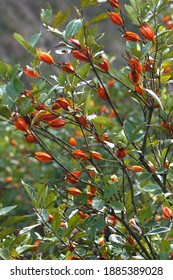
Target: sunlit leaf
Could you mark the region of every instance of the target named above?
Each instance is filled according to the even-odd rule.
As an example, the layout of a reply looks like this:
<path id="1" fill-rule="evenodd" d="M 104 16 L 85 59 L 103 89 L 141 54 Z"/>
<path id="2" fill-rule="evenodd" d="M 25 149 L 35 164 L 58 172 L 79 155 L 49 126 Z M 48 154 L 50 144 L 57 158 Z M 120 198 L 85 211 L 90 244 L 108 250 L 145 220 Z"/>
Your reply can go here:
<path id="1" fill-rule="evenodd" d="M 69 38 L 74 36 L 80 29 L 83 25 L 83 23 L 81 19 L 75 19 L 71 21 L 71 23 L 70 21 L 66 27 L 64 34 L 64 37 L 66 41 Z"/>
<path id="2" fill-rule="evenodd" d="M 33 250 L 34 246 L 35 245 L 21 245 L 23 246 L 18 246 L 16 249 L 16 251 L 19 253 L 17 254 L 21 254 L 30 250 Z"/>
<path id="3" fill-rule="evenodd" d="M 26 49 L 28 53 L 33 54 L 31 55 L 36 56 L 37 52 L 35 48 L 23 38 L 20 34 L 16 33 L 13 34 L 13 35 L 16 40 Z"/>
<path id="4" fill-rule="evenodd" d="M 60 26 L 64 23 L 65 23 L 68 18 L 69 17 L 71 12 L 70 13 L 70 9 L 66 9 L 64 12 L 60 11 L 58 11 L 58 12 L 55 16 L 53 22 L 53 26 L 54 28 L 58 28 Z"/>
<path id="5" fill-rule="evenodd" d="M 8 213 L 17 207 L 17 205 L 12 206 L 6 207 L 0 209 L 0 216 L 6 215 Z"/>
<path id="6" fill-rule="evenodd" d="M 23 186 L 25 190 L 31 199 L 32 200 L 34 200 L 36 195 L 35 194 L 34 188 L 32 187 L 28 184 L 22 180 L 21 181 Z"/>
<path id="7" fill-rule="evenodd" d="M 157 228 L 156 228 L 144 234 L 146 236 L 159 234 L 164 233 L 170 231 L 170 228 L 166 227 L 159 227 Z"/>
<path id="8" fill-rule="evenodd" d="M 149 89 L 146 89 L 145 87 L 145 89 L 149 95 L 151 95 L 156 101 L 160 106 L 162 108 L 163 108 L 162 103 L 158 96 L 157 96 L 155 92 Z"/>
<path id="9" fill-rule="evenodd" d="M 161 83 L 164 83 L 168 81 L 171 77 L 171 73 L 166 73 L 168 74 L 161 74 L 160 79 Z M 172 73 L 173 73 L 173 72 L 172 71 Z"/>
<path id="10" fill-rule="evenodd" d="M 48 24 L 49 24 L 52 18 L 52 10 L 50 6 L 51 5 L 47 5 L 47 8 L 45 9 L 41 9 L 41 19 L 43 23 Z"/>
<path id="11" fill-rule="evenodd" d="M 113 243 L 124 245 L 124 243 L 123 238 L 119 235 L 115 234 L 111 234 L 109 237 L 109 241 Z"/>
<path id="12" fill-rule="evenodd" d="M 33 224 L 35 225 L 28 226 L 23 228 L 20 232 L 20 234 L 23 234 L 30 231 L 35 228 L 41 225 L 39 224 Z"/>

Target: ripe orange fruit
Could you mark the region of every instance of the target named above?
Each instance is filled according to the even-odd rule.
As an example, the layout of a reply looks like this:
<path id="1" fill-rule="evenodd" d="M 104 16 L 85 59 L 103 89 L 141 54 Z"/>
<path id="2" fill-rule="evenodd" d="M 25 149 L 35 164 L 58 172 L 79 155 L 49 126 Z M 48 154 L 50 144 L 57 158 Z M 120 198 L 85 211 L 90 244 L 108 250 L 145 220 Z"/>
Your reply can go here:
<path id="1" fill-rule="evenodd" d="M 74 187 L 70 188 L 68 188 L 66 189 L 69 194 L 73 196 L 77 196 L 81 194 L 83 192 L 79 189 Z"/>
<path id="2" fill-rule="evenodd" d="M 119 148 L 116 152 L 116 156 L 120 159 L 122 159 L 126 156 L 127 152 L 125 148 Z"/>
<path id="3" fill-rule="evenodd" d="M 143 37 L 148 40 L 153 41 L 155 41 L 155 38 L 154 31 L 148 24 L 144 23 L 140 26 L 140 31 Z"/>
<path id="4" fill-rule="evenodd" d="M 38 54 L 38 58 L 43 62 L 47 64 L 55 64 L 54 60 L 51 55 L 45 52 L 39 52 Z"/>
<path id="5" fill-rule="evenodd" d="M 51 155 L 45 152 L 35 152 L 34 156 L 36 160 L 37 159 L 38 161 L 45 162 L 51 162 L 53 159 Z"/>

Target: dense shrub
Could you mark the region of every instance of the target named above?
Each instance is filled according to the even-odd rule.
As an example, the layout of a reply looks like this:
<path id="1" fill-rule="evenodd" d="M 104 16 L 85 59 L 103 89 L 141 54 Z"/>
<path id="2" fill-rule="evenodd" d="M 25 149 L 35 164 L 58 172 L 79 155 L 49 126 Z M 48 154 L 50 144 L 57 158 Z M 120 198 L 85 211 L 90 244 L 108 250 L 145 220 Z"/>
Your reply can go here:
<path id="1" fill-rule="evenodd" d="M 13 37 L 24 47 L 31 57 L 30 65 L 9 65 L 2 60 L 0 64 L 1 86 L 0 90 L 1 94 L 0 112 L 5 138 L 2 142 L 2 152 L 1 165 L 3 169 L 9 171 L 9 176 L 2 177 L 5 190 L 0 211 L 1 219 L 1 245 L 0 254 L 3 259 L 138 259 L 172 259 L 172 244 L 173 232 L 172 228 L 173 210 L 172 204 L 173 178 L 172 140 L 173 134 L 172 56 L 173 34 L 172 30 L 171 5 L 168 1 L 132 1 L 122 7 L 120 1 L 92 1 L 82 0 L 73 20 L 68 22 L 69 10 L 59 11 L 54 16 L 50 6 L 41 11 L 41 19 L 46 30 L 52 34 L 52 51 L 39 49 L 39 40 L 41 33 L 32 36 L 28 41 L 16 32 Z M 107 46 L 102 45 L 103 33 L 99 34 L 99 23 L 103 20 L 114 26 L 125 49 L 122 53 L 125 67 L 116 70 L 116 53 L 107 53 Z M 95 8 L 96 16 L 89 19 L 85 17 L 85 7 Z M 102 5 L 103 14 L 97 15 L 97 4 Z M 107 43 L 113 44 L 113 33 Z M 25 86 L 26 78 L 30 83 L 29 88 Z M 134 26 L 133 32 L 129 27 L 129 23 Z M 13 198 L 7 192 L 10 183 L 9 191 Z M 21 195 L 17 200 L 16 194 Z"/>

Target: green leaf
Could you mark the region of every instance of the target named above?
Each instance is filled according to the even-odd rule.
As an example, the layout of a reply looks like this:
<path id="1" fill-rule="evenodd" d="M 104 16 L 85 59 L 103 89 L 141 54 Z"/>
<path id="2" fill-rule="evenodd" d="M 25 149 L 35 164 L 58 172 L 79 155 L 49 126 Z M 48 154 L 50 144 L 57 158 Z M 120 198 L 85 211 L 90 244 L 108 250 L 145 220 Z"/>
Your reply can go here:
<path id="1" fill-rule="evenodd" d="M 3 222 L 1 222 L 1 226 L 7 226 L 19 223 L 24 221 L 32 217 L 30 215 L 26 215 L 24 216 L 14 216 L 10 217 Z"/>
<path id="2" fill-rule="evenodd" d="M 119 235 L 115 234 L 111 234 L 109 237 L 109 241 L 113 243 L 124 245 L 124 243 L 123 238 Z"/>
<path id="3" fill-rule="evenodd" d="M 136 11 L 132 6 L 125 4 L 125 9 L 127 13 L 128 18 L 135 24 L 139 25 L 138 16 L 137 12 Z"/>
<path id="4" fill-rule="evenodd" d="M 104 188 L 104 198 L 112 197 L 112 194 L 113 196 L 116 192 L 116 184 L 113 182 L 110 183 L 105 185 Z"/>
<path id="5" fill-rule="evenodd" d="M 45 199 L 45 203 L 43 204 L 45 204 L 45 208 L 48 210 L 50 208 L 52 208 L 52 206 L 54 203 L 56 199 L 56 195 L 55 195 L 54 191 L 51 191 L 47 196 Z"/>
<path id="6" fill-rule="evenodd" d="M 151 48 L 153 43 L 150 41 L 142 48 L 142 52 L 141 59 L 145 58 L 146 54 L 147 55 Z"/>
<path id="7" fill-rule="evenodd" d="M 35 207 L 38 208 L 42 208 L 43 205 L 48 193 L 48 186 L 45 186 L 44 182 L 43 184 L 41 184 L 37 183 L 36 186 L 36 194 Z"/>
<path id="8" fill-rule="evenodd" d="M 133 136 L 131 140 L 131 144 L 132 143 L 138 142 L 142 140 L 145 134 L 145 132 L 141 133 L 135 134 L 133 134 Z"/>
<path id="9" fill-rule="evenodd" d="M 102 116 L 97 116 L 99 117 L 94 117 L 96 118 L 92 119 L 93 122 L 97 124 L 101 124 L 106 127 L 115 126 L 115 123 L 110 119 L 106 117 Z"/>
<path id="10" fill-rule="evenodd" d="M 87 96 L 85 103 L 85 110 L 84 111 L 85 115 L 87 115 L 89 111 L 90 107 L 90 93 L 88 93 Z"/>
<path id="11" fill-rule="evenodd" d="M 139 46 L 138 48 L 138 44 L 135 43 L 137 42 L 134 42 L 126 41 L 126 48 L 130 50 L 134 56 L 137 56 L 135 57 L 140 58 L 141 56 L 141 51 Z M 128 77 L 126 73 L 124 73 L 126 77 L 126 81 L 128 84 Z"/>
<path id="12" fill-rule="evenodd" d="M 148 220 L 149 220 L 152 215 L 151 209 L 148 207 L 149 208 L 144 207 L 140 210 L 140 214 L 139 219 L 142 224 L 146 222 Z"/>
<path id="13" fill-rule="evenodd" d="M 71 12 L 70 13 L 70 9 L 66 9 L 64 12 L 60 11 L 58 11 L 58 12 L 55 16 L 53 22 L 53 27 L 56 28 L 57 28 L 63 24 L 68 18 L 69 17 Z"/>
<path id="14" fill-rule="evenodd" d="M 10 254 L 10 252 L 5 248 L 0 248 L 0 257 L 1 255 L 2 259 L 7 260 L 9 260 Z"/>
<path id="15" fill-rule="evenodd" d="M 34 189 L 34 188 L 29 185 L 22 180 L 21 181 L 23 186 L 25 190 L 29 196 L 31 200 L 34 200 L 36 196 Z"/>
<path id="16" fill-rule="evenodd" d="M 34 108 L 33 103 L 30 98 L 20 98 L 22 99 L 18 100 L 17 104 L 19 107 L 20 114 L 23 115 L 31 114 L 32 113 Z"/>
<path id="17" fill-rule="evenodd" d="M 8 120 L 9 120 L 10 116 L 11 116 L 11 112 L 8 108 L 7 106 L 0 106 L 0 116 L 2 116 Z"/>
<path id="18" fill-rule="evenodd" d="M 50 248 L 57 244 L 58 242 L 58 240 L 54 238 L 47 238 L 45 239 L 41 242 L 40 243 L 38 248 L 38 252 L 41 253 L 46 251 L 50 249 L 48 248 Z"/>
<path id="19" fill-rule="evenodd" d="M 23 245 L 27 243 L 30 238 L 30 234 L 28 232 L 27 234 L 19 235 L 10 243 L 10 249 L 12 250 L 16 247 L 20 245 Z"/>
<path id="20" fill-rule="evenodd" d="M 90 72 L 91 66 L 88 64 L 85 64 L 81 65 L 79 68 L 78 66 L 77 73 L 80 77 L 85 78 L 87 77 L 89 70 Z M 77 78 L 76 78 L 76 79 L 80 80 Z"/>
<path id="21" fill-rule="evenodd" d="M 37 52 L 35 48 L 24 39 L 20 34 L 16 33 L 14 33 L 13 36 L 27 51 L 29 53 L 34 56 L 36 56 Z"/>
<path id="22" fill-rule="evenodd" d="M 77 235 L 76 233 L 74 237 L 73 235 L 73 240 L 81 238 L 83 238 L 87 237 L 87 233 L 83 232 L 78 232 Z"/>
<path id="23" fill-rule="evenodd" d="M 32 47 L 34 47 L 38 41 L 41 35 L 41 32 L 40 32 L 36 34 L 31 37 L 28 42 Z"/>
<path id="24" fill-rule="evenodd" d="M 124 211 L 124 207 L 123 203 L 119 202 L 120 201 L 116 201 L 111 204 L 111 205 L 114 210 L 123 211 Z"/>
<path id="25" fill-rule="evenodd" d="M 172 71 L 170 72 L 169 73 L 165 73 L 161 74 L 160 78 L 160 82 L 163 83 L 167 82 L 171 77 L 171 73 L 172 72 L 173 73 Z"/>
<path id="26" fill-rule="evenodd" d="M 52 10 L 50 6 L 51 5 L 47 5 L 47 8 L 45 9 L 41 9 L 41 15 L 40 13 L 41 19 L 41 21 L 47 25 L 48 24 L 49 24 L 52 18 Z"/>
<path id="27" fill-rule="evenodd" d="M 146 92 L 147 90 L 147 93 L 153 97 L 160 106 L 163 110 L 163 108 L 162 103 L 158 96 L 154 93 L 155 92 L 149 89 L 145 89 Z"/>
<path id="28" fill-rule="evenodd" d="M 61 223 L 61 215 L 59 209 L 56 209 L 56 214 L 55 212 L 54 217 L 51 224 L 52 226 L 52 228 L 56 233 L 60 227 Z"/>
<path id="29" fill-rule="evenodd" d="M 164 175 L 166 175 L 168 171 L 168 169 L 163 167 L 157 169 L 157 174 Z"/>
<path id="30" fill-rule="evenodd" d="M 6 79 L 7 78 L 11 75 L 12 69 L 11 65 L 8 64 L 1 60 L 0 61 L 0 76 L 2 79 Z"/>
<path id="31" fill-rule="evenodd" d="M 17 64 L 13 66 L 12 69 L 10 76 L 10 78 L 11 80 L 15 78 L 17 77 L 15 76 L 17 76 L 19 72 L 20 64 Z"/>
<path id="32" fill-rule="evenodd" d="M 81 219 L 79 215 L 78 214 L 78 213 L 74 214 L 68 221 L 68 227 L 65 232 L 64 231 L 63 237 L 67 237 L 76 226 L 81 223 L 82 220 Z"/>
<path id="33" fill-rule="evenodd" d="M 123 125 L 124 131 L 124 132 L 126 136 L 130 143 L 132 140 L 133 134 L 133 130 L 134 128 L 132 124 L 127 120 L 125 120 Z"/>
<path id="34" fill-rule="evenodd" d="M 161 66 L 163 70 L 164 69 L 168 67 L 172 67 L 173 65 L 173 60 L 166 60 L 168 61 L 164 61 Z"/>
<path id="35" fill-rule="evenodd" d="M 164 232 L 169 232 L 170 230 L 170 228 L 166 227 L 160 227 L 156 228 L 150 231 L 143 235 L 148 236 L 157 234 L 166 233 Z"/>
<path id="36" fill-rule="evenodd" d="M 13 210 L 13 209 L 17 207 L 17 205 L 15 205 L 13 206 L 5 207 L 0 209 L 0 216 L 4 216 L 5 215 L 9 212 Z"/>
<path id="37" fill-rule="evenodd" d="M 33 224 L 35 225 L 28 226 L 23 228 L 20 232 L 20 234 L 23 234 L 30 231 L 35 228 L 41 225 L 39 224 Z"/>
<path id="38" fill-rule="evenodd" d="M 104 205 L 104 201 L 100 198 L 96 197 L 94 197 L 92 201 L 92 207 L 97 210 L 98 210 L 98 211 L 103 209 Z"/>
<path id="39" fill-rule="evenodd" d="M 71 37 L 72 37 L 80 30 L 83 25 L 83 23 L 81 19 L 75 19 L 71 21 L 71 23 L 70 21 L 66 27 L 65 31 L 64 32 L 64 39 L 66 40 Z"/>
<path id="40" fill-rule="evenodd" d="M 23 88 L 23 83 L 18 79 L 16 78 L 8 82 L 5 89 L 5 93 L 4 93 L 2 98 L 4 105 L 6 105 L 10 108 L 12 107 L 18 98 L 21 94 L 21 92 Z"/>
<path id="41" fill-rule="evenodd" d="M 8 235 L 9 235 L 17 230 L 15 229 L 17 228 L 7 228 L 5 229 L 0 231 L 0 240 L 4 238 Z"/>
<path id="42" fill-rule="evenodd" d="M 136 0 L 130 0 L 130 2 L 132 6 L 135 10 L 137 9 L 137 5 Z"/>
<path id="43" fill-rule="evenodd" d="M 34 245 L 21 245 L 23 246 L 19 246 L 16 248 L 16 252 L 19 254 L 21 254 L 32 249 L 33 251 Z"/>
<path id="44" fill-rule="evenodd" d="M 96 5 L 97 4 L 97 0 L 80 0 L 80 5 L 82 8 L 85 7 L 92 5 Z"/>
<path id="45" fill-rule="evenodd" d="M 161 240 L 160 253 L 159 252 L 160 259 L 164 260 L 162 259 L 166 260 L 167 259 L 168 261 L 171 252 L 171 248 L 170 243 L 168 240 L 163 239 Z"/>
<path id="46" fill-rule="evenodd" d="M 169 48 L 168 51 L 169 52 L 166 52 L 163 56 L 164 59 L 172 58 L 173 56 L 173 51 L 171 49 L 171 52 Z"/>
<path id="47" fill-rule="evenodd" d="M 105 218 L 103 214 L 98 214 L 95 220 L 95 224 L 96 228 L 97 229 L 101 231 L 102 231 L 102 230 L 106 225 Z"/>

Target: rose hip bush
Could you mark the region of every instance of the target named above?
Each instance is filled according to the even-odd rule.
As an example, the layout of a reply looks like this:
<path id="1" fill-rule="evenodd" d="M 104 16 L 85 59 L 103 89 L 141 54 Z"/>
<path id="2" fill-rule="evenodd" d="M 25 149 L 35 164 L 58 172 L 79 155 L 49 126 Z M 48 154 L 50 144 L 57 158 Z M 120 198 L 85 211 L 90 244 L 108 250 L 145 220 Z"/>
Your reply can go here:
<path id="1" fill-rule="evenodd" d="M 16 32 L 13 37 L 25 48 L 30 57 L 30 64 L 12 66 L 1 60 L 0 64 L 1 86 L 1 105 L 0 112 L 3 125 L 8 125 L 11 135 L 15 134 L 19 144 L 27 148 L 24 155 L 17 153 L 14 159 L 26 165 L 35 166 L 29 175 L 18 172 L 18 181 L 21 181 L 27 196 L 28 214 L 24 215 L 20 209 L 15 217 L 12 210 L 19 205 L 9 205 L 0 209 L 1 221 L 1 245 L 0 254 L 3 259 L 117 259 L 173 259 L 173 231 L 172 227 L 173 215 L 173 148 L 173 102 L 172 87 L 173 65 L 172 56 L 173 36 L 171 12 L 172 6 L 169 1 L 132 0 L 123 6 L 119 0 L 99 1 L 79 0 L 80 8 L 76 6 L 74 20 L 69 20 L 70 10 L 53 13 L 50 6 L 41 10 L 41 19 L 45 28 L 52 36 L 52 50 L 42 50 L 39 44 L 40 33 L 32 36 L 28 41 Z M 112 33 L 104 47 L 102 43 L 105 34 L 100 32 L 99 27 L 100 21 L 107 21 L 119 38 L 116 43 Z M 121 43 L 124 47 L 121 54 L 124 66 L 120 69 L 116 68 L 116 53 L 107 53 L 108 45 Z M 95 9 L 95 16 L 89 19 L 85 8 Z M 103 14 L 97 14 L 98 4 L 102 7 Z M 40 172 L 42 180 L 38 181 Z"/>

